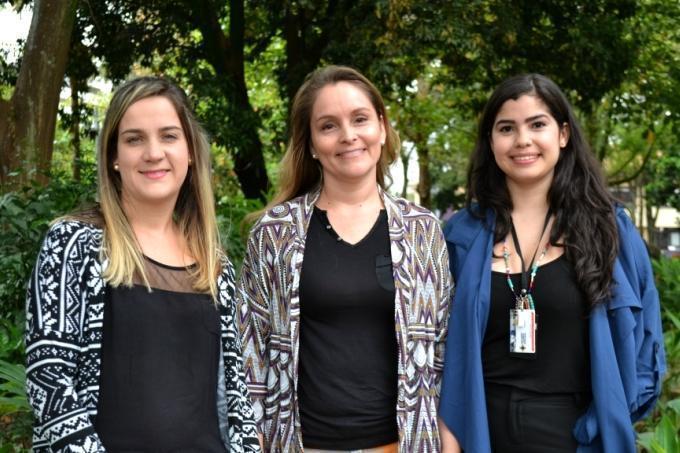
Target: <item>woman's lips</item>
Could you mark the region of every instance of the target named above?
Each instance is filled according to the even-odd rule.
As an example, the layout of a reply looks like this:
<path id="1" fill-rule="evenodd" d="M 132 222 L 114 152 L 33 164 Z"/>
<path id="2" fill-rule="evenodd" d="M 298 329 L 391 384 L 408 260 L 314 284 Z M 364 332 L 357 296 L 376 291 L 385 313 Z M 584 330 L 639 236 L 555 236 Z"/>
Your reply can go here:
<path id="1" fill-rule="evenodd" d="M 533 163 L 534 162 L 538 159 L 539 155 L 535 154 L 530 154 L 532 155 L 524 155 L 512 156 L 512 158 L 513 162 L 521 164 Z"/>
<path id="2" fill-rule="evenodd" d="M 338 157 L 345 158 L 351 158 L 356 157 L 363 153 L 365 150 L 365 148 L 361 148 L 359 149 L 355 149 L 341 152 L 337 154 Z"/>
<path id="3" fill-rule="evenodd" d="M 153 171 L 146 171 L 142 172 L 142 174 L 151 179 L 160 179 L 165 176 L 168 172 L 168 170 L 155 170 Z"/>

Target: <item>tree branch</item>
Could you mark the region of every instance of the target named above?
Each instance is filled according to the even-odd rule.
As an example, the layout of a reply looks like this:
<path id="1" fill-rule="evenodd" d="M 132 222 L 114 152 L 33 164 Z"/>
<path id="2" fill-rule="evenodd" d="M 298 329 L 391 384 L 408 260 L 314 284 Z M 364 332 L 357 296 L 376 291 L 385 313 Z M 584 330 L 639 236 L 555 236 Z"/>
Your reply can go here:
<path id="1" fill-rule="evenodd" d="M 645 168 L 653 153 L 653 146 L 655 142 L 655 139 L 650 141 L 642 163 L 638 169 L 631 175 L 617 180 L 612 181 L 608 181 L 608 186 L 615 186 L 629 182 L 638 178 Z"/>

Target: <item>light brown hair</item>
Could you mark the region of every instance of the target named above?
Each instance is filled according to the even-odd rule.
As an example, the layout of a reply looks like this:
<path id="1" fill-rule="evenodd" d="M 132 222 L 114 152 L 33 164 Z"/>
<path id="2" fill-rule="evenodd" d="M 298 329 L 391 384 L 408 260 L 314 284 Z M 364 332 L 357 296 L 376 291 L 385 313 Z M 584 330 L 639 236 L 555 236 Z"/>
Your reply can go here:
<path id="1" fill-rule="evenodd" d="M 377 167 L 377 183 L 384 188 L 389 175 L 389 167 L 398 156 L 400 141 L 398 134 L 390 125 L 384 101 L 379 91 L 368 79 L 355 69 L 349 67 L 331 65 L 316 70 L 309 74 L 295 95 L 290 112 L 290 141 L 280 166 L 279 189 L 266 209 L 304 194 L 322 185 L 322 170 L 319 162 L 312 158 L 311 147 L 311 115 L 314 104 L 321 89 L 328 85 L 347 82 L 359 88 L 368 98 L 376 111 L 378 117 L 383 123 L 386 134 L 386 138 Z M 260 215 L 262 211 L 247 217 L 252 220 Z"/>

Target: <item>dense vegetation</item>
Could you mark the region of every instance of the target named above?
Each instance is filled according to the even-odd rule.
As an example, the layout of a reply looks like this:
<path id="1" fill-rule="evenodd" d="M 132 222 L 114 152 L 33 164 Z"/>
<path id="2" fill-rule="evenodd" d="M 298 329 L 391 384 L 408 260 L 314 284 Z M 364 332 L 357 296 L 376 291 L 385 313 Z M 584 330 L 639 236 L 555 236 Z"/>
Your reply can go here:
<path id="1" fill-rule="evenodd" d="M 391 187 L 392 192 L 418 197 L 421 203 L 440 212 L 460 206 L 468 153 L 472 150 L 477 115 L 491 88 L 507 75 L 528 71 L 545 73 L 563 86 L 578 109 L 594 149 L 605 168 L 611 185 L 633 193 L 629 207 L 652 226 L 660 205 L 679 208 L 680 136 L 680 3 L 675 0 L 552 0 L 547 2 L 484 0 L 376 0 L 257 0 L 70 0 L 61 2 L 0 0 L 0 6 L 33 7 L 35 33 L 27 38 L 20 60 L 10 60 L 8 51 L 0 48 L 0 276 L 0 448 L 0 453 L 28 449 L 31 420 L 23 388 L 23 314 L 26 283 L 44 232 L 54 218 L 94 202 L 94 142 L 112 85 L 137 74 L 166 74 L 186 88 L 213 142 L 214 184 L 223 240 L 237 265 L 243 253 L 242 217 L 262 206 L 277 179 L 276 168 L 286 143 L 288 102 L 308 71 L 327 63 L 349 64 L 362 70 L 377 84 L 388 102 L 389 114 L 404 143 L 398 169 L 401 185 Z M 680 260 L 657 259 L 653 262 L 662 303 L 669 371 L 664 382 L 663 397 L 651 417 L 637 425 L 641 447 L 651 452 L 680 452 Z M 46 52 L 55 57 L 47 62 L 38 57 Z"/>

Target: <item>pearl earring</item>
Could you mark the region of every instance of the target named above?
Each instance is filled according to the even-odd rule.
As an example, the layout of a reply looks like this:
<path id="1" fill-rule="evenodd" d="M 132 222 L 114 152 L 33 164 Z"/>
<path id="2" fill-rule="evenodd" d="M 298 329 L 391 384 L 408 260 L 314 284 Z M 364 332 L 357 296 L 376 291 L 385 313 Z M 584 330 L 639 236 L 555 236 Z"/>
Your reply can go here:
<path id="1" fill-rule="evenodd" d="M 118 163 L 114 163 L 113 167 L 115 171 L 119 171 L 119 165 Z"/>

